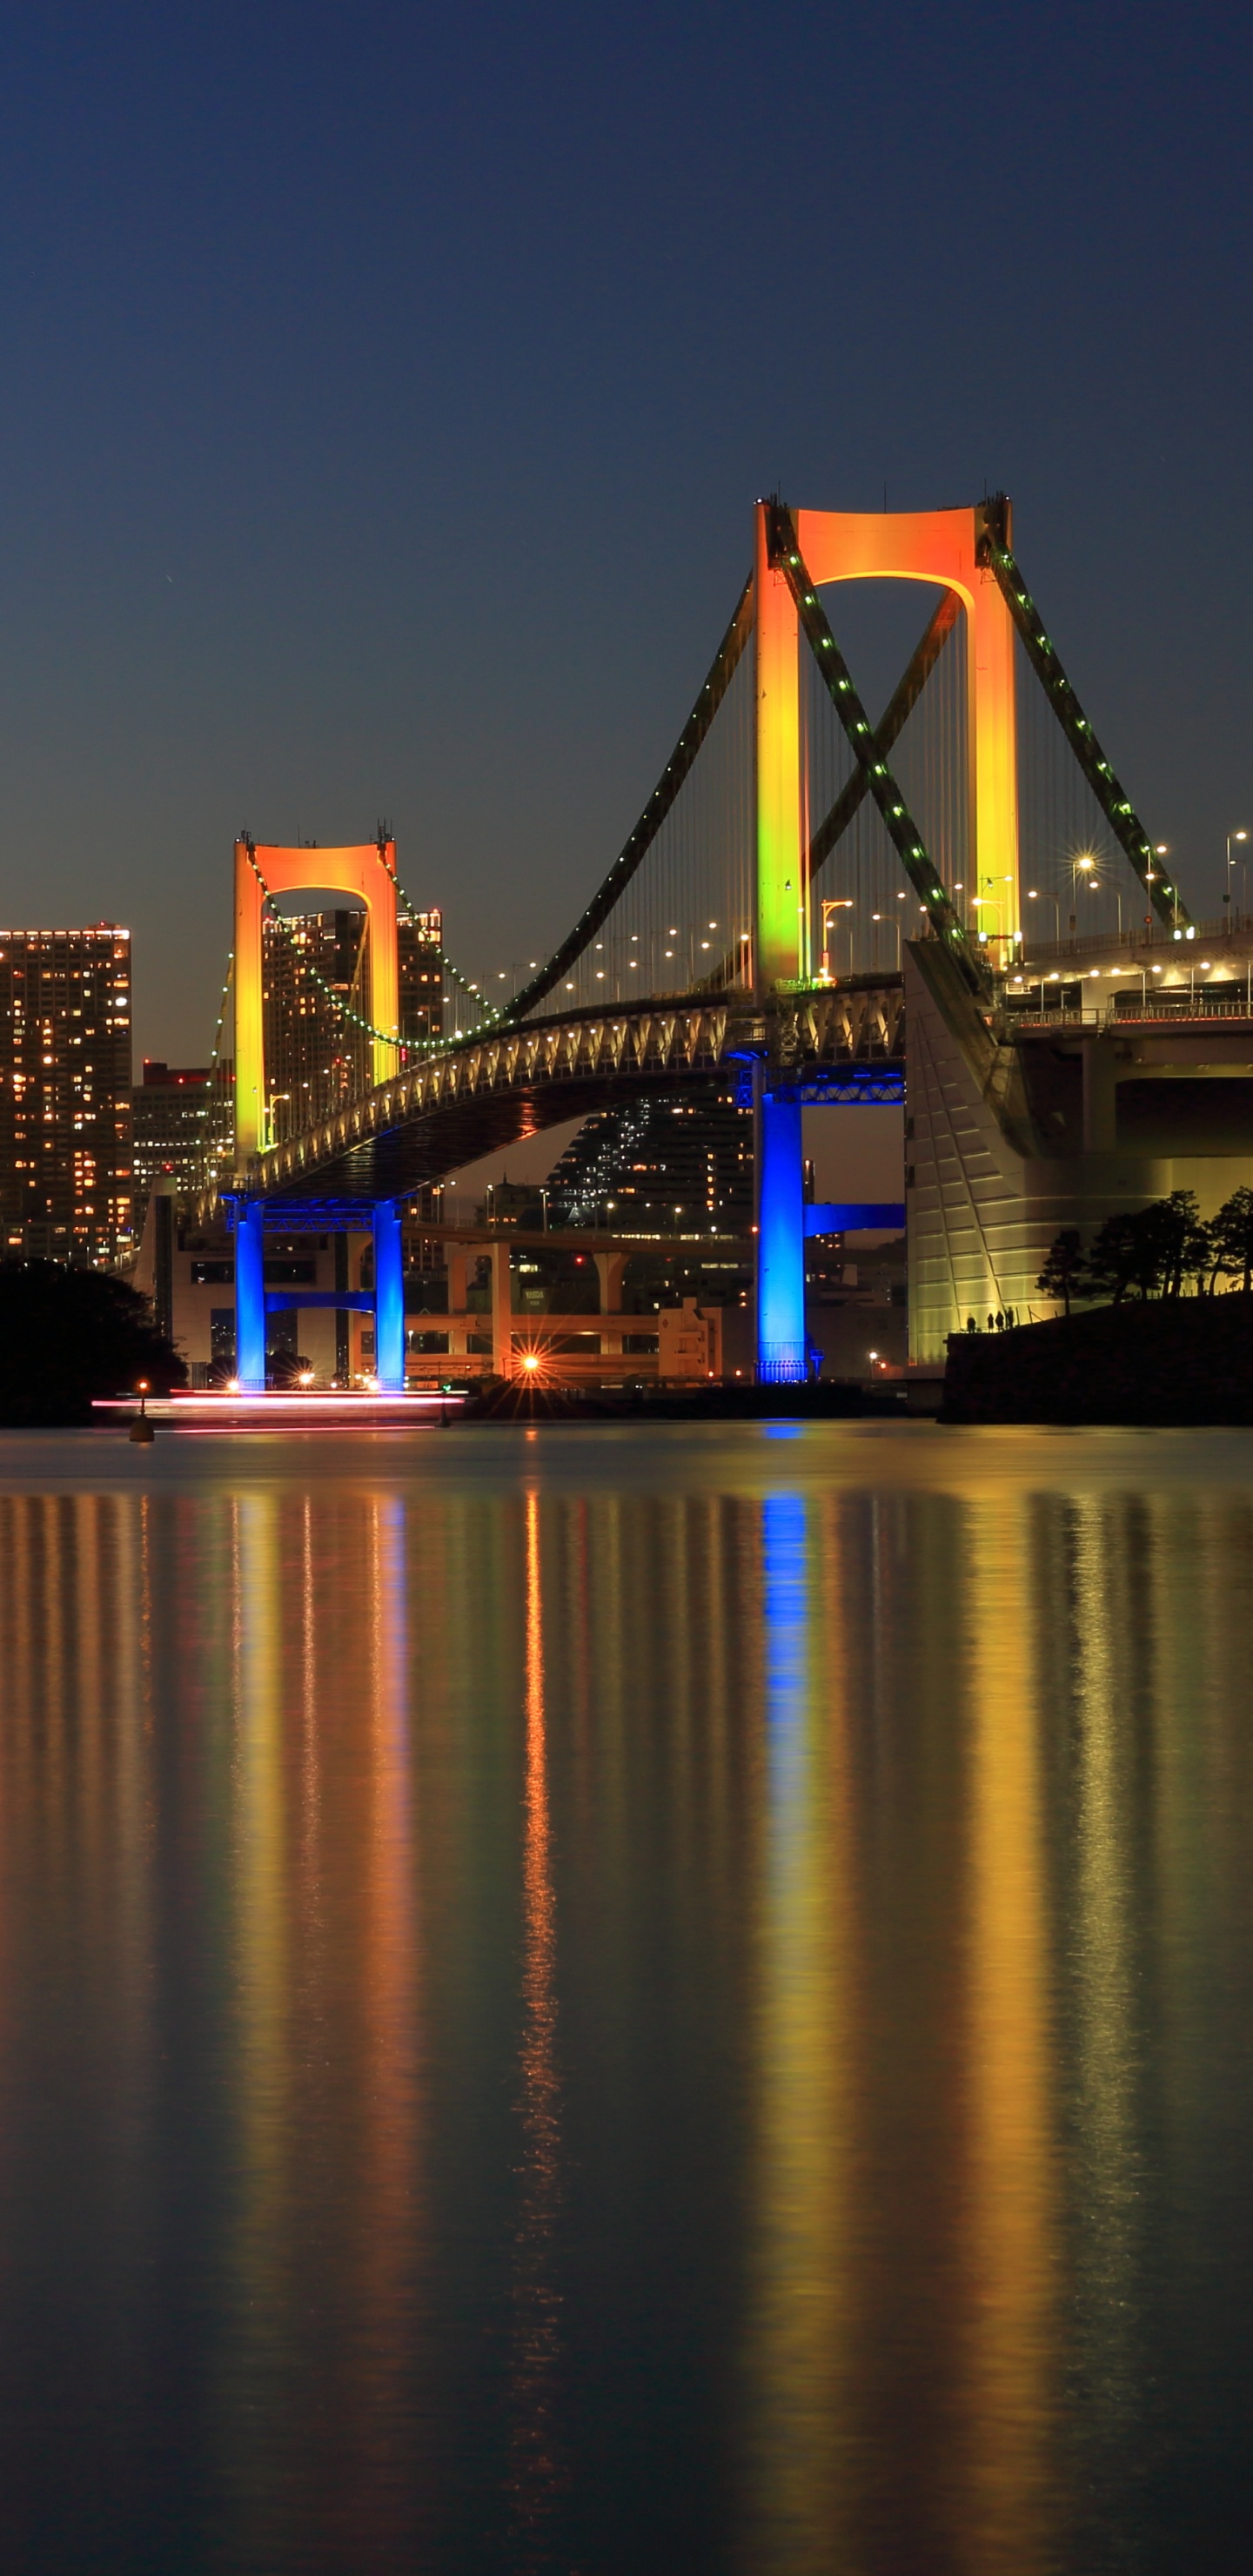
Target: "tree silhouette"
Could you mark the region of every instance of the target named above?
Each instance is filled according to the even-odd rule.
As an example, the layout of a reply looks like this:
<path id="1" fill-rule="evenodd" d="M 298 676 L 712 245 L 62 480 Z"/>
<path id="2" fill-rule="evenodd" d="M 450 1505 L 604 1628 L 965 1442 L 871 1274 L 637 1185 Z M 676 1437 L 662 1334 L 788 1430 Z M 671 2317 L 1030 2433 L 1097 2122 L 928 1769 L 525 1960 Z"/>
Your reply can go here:
<path id="1" fill-rule="evenodd" d="M 1091 1294 L 1087 1259 L 1078 1229 L 1067 1228 L 1060 1231 L 1052 1245 L 1036 1284 L 1040 1294 L 1062 1298 L 1066 1317 L 1070 1317 L 1072 1296 Z"/>
<path id="2" fill-rule="evenodd" d="M 1129 1215 L 1115 1215 L 1106 1219 L 1099 1228 L 1088 1256 L 1089 1274 L 1095 1293 L 1108 1293 L 1115 1305 L 1120 1304 L 1133 1281 L 1137 1281 L 1138 1268 L 1142 1261 L 1143 1248 L 1135 1233 L 1135 1220 Z"/>
<path id="3" fill-rule="evenodd" d="M 132 1392 L 142 1376 L 157 1393 L 185 1383 L 188 1371 L 171 1344 L 154 1331 L 148 1302 L 125 1282 L 111 1275 L 37 1260 L 0 1262 L 0 1422 L 9 1425 L 57 1425 L 90 1421 L 92 1399 Z"/>
<path id="4" fill-rule="evenodd" d="M 1232 1193 L 1211 1221 L 1208 1231 L 1211 1254 L 1216 1269 L 1225 1275 L 1240 1275 L 1242 1288 L 1246 1296 L 1253 1288 L 1253 1189 L 1242 1187 Z"/>
<path id="5" fill-rule="evenodd" d="M 1133 1219 L 1142 1247 L 1144 1293 L 1175 1297 L 1182 1293 L 1184 1281 L 1208 1266 L 1210 1236 L 1201 1224 L 1195 1193 L 1177 1189 L 1166 1199 L 1152 1202 Z"/>

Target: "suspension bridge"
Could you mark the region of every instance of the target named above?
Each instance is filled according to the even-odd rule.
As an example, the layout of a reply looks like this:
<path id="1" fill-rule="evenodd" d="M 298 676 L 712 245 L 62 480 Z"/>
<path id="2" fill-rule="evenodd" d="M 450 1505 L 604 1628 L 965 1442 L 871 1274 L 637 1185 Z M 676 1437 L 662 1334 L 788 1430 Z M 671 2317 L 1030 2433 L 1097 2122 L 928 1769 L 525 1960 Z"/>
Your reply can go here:
<path id="1" fill-rule="evenodd" d="M 265 1384 L 264 1233 L 367 1226 L 375 1239 L 376 1369 L 383 1387 L 404 1384 L 401 1208 L 411 1194 L 494 1149 L 629 1096 L 733 1080 L 755 1119 L 757 1370 L 766 1381 L 806 1375 L 802 1116 L 807 1107 L 905 1100 L 911 1354 L 940 1357 L 946 1334 L 983 1306 L 1025 1305 L 1054 1232 L 1160 1193 L 1164 1172 L 1222 1155 L 1225 1190 L 1253 1108 L 1253 1021 L 1243 915 L 1196 932 L 1166 851 L 1152 843 L 1064 669 L 1016 559 L 1007 498 L 963 508 L 873 515 L 757 505 L 754 560 L 694 705 L 638 821 L 569 934 L 502 1004 L 445 959 L 454 1029 L 407 1045 L 397 1026 L 396 922 L 404 896 L 389 835 L 345 851 L 235 844 L 235 1174 L 220 1194 L 236 1233 L 237 1370 L 244 1388 Z M 349 1013 L 368 1040 L 372 1082 L 315 1125 L 272 1142 L 266 1135 L 261 923 L 276 896 L 310 883 L 361 904 L 368 920 L 368 1006 Z M 880 714 L 870 714 L 827 608 L 838 584 L 888 580 L 928 593 L 924 627 Z M 1227 1077 L 1224 1140 L 1179 1126 L 1180 1103 L 1218 1071 Z"/>

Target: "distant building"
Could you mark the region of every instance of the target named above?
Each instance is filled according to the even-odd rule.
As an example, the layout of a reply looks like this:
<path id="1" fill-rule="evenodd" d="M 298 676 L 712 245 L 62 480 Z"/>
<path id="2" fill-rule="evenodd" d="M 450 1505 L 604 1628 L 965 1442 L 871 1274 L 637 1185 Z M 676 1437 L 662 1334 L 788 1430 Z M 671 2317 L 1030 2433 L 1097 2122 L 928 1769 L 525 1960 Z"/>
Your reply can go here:
<path id="1" fill-rule="evenodd" d="M 195 1194 L 212 1177 L 220 1126 L 221 1094 L 214 1068 L 171 1067 L 163 1061 L 144 1058 L 141 1083 L 132 1092 L 135 1238 L 141 1238 L 149 1195 L 157 1180 L 172 1180 L 179 1198 Z"/>
<path id="2" fill-rule="evenodd" d="M 275 1143 L 301 1132 L 371 1085 L 371 1036 L 367 919 L 363 908 L 347 907 L 266 919 L 263 926 L 263 996 L 267 1099 L 262 1130 Z M 413 915 L 402 913 L 398 922 L 400 1035 L 403 1046 L 439 1036 L 442 1025 L 442 915 L 435 910 Z"/>
<path id="3" fill-rule="evenodd" d="M 543 1184 L 510 1182 L 506 1173 L 499 1182 L 487 1185 L 483 1206 L 484 1220 L 490 1224 L 544 1227 L 546 1188 Z"/>
<path id="4" fill-rule="evenodd" d="M 131 949 L 129 932 L 107 923 L 76 931 L 0 931 L 0 1246 L 6 1257 L 45 1257 L 87 1266 L 112 1267 L 129 1262 L 133 1247 L 131 1126 Z"/>
<path id="5" fill-rule="evenodd" d="M 338 910 L 265 919 L 263 930 L 264 1053 L 268 1099 L 262 1106 L 262 1135 L 277 1143 L 328 1115 L 368 1083 L 369 1046 L 366 1025 L 369 998 L 364 986 L 364 911 Z"/>
<path id="6" fill-rule="evenodd" d="M 398 919 L 400 1028 L 402 1042 L 412 1044 L 438 1039 L 443 1033 L 443 993 L 442 910 L 437 908 L 414 914 L 402 911 Z"/>
<path id="7" fill-rule="evenodd" d="M 752 1114 L 737 1106 L 733 1091 L 712 1085 L 707 1095 L 678 1100 L 640 1099 L 590 1117 L 555 1165 L 548 1184 L 549 1222 L 555 1226 L 610 1226 L 616 1233 L 748 1232 L 753 1214 Z"/>

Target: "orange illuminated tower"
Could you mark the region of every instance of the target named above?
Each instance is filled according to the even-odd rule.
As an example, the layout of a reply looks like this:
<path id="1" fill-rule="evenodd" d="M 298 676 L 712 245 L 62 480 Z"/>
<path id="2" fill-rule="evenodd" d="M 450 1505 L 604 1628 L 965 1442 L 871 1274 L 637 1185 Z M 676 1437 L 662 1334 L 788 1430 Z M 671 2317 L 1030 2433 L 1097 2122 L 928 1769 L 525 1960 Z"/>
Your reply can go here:
<path id="1" fill-rule="evenodd" d="M 394 842 L 382 836 L 375 842 L 336 849 L 258 845 L 242 836 L 235 844 L 235 1108 L 236 1164 L 239 1169 L 267 1142 L 263 983 L 263 917 L 267 901 L 274 896 L 317 888 L 342 893 L 365 908 L 368 922 L 369 1008 L 373 1083 L 385 1082 L 397 1071 L 400 1038 L 397 897 Z"/>
<path id="2" fill-rule="evenodd" d="M 1014 628 L 1007 603 L 990 563 L 984 562 L 985 510 L 977 506 L 907 514 L 797 510 L 792 515 L 800 555 L 814 588 L 855 579 L 901 579 L 943 588 L 957 595 L 965 615 L 967 670 L 967 764 L 972 837 L 970 872 L 977 882 L 980 927 L 996 942 L 1009 942 L 1020 929 Z M 807 913 L 800 737 L 797 611 L 786 573 L 769 561 L 769 503 L 759 503 L 756 514 L 757 789 L 758 817 L 757 984 L 762 993 L 805 972 Z"/>
<path id="3" fill-rule="evenodd" d="M 977 922 L 992 942 L 1011 942 L 1020 929 L 1016 763 L 1015 634 L 1007 603 L 985 552 L 986 512 L 979 506 L 919 513 L 791 512 L 798 555 L 813 588 L 854 579 L 907 580 L 944 588 L 960 599 L 966 626 L 968 808 L 973 826 L 969 869 L 975 881 Z M 799 625 L 796 601 L 786 570 L 774 557 L 771 540 L 772 503 L 757 506 L 755 540 L 757 879 L 755 987 L 759 999 L 806 977 L 809 963 L 808 864 L 800 724 Z M 757 1275 L 758 1370 L 765 1379 L 799 1380 L 806 1372 L 802 1122 L 796 1086 L 773 1082 L 760 1064 L 756 1073 Z"/>

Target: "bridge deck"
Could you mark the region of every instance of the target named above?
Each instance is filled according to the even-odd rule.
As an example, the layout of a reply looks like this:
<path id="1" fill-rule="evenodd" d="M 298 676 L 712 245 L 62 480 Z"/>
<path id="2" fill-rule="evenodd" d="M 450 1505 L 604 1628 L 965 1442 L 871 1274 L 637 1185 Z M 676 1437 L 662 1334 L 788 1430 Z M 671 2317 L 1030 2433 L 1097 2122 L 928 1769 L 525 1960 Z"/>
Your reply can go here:
<path id="1" fill-rule="evenodd" d="M 755 1057 L 769 1062 L 774 1081 L 847 1077 L 849 1098 L 861 1097 L 869 1079 L 891 1076 L 887 1096 L 899 1097 L 903 1058 L 902 978 L 884 975 L 800 988 L 760 1005 L 741 995 L 679 997 L 614 1011 L 581 1011 L 463 1041 L 345 1105 L 330 1118 L 254 1159 L 235 1185 L 280 1207 L 284 1202 L 402 1199 L 457 1169 L 553 1125 L 649 1092 L 661 1098 L 749 1071 Z"/>

